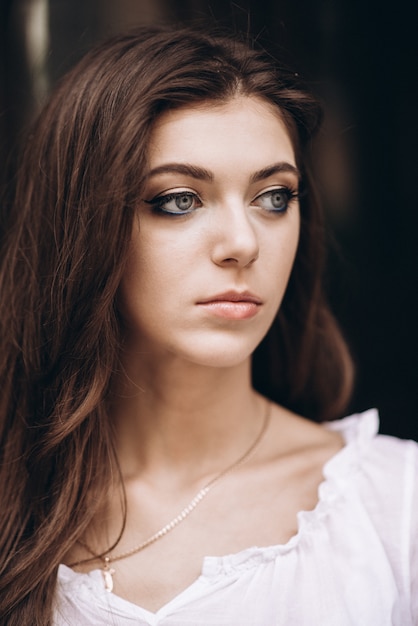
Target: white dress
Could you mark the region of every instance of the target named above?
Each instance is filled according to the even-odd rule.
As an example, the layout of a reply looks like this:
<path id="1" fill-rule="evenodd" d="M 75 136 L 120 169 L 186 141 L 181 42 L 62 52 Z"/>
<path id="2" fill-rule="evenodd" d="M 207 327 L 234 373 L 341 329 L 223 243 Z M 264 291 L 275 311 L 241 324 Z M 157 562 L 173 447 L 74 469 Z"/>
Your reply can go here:
<path id="1" fill-rule="evenodd" d="M 135 626 L 418 626 L 418 443 L 377 435 L 378 417 L 375 409 L 324 425 L 329 429 L 342 433 L 347 445 L 324 466 L 324 480 L 319 489 L 319 500 L 315 510 L 298 514 L 298 533 L 284 545 L 250 548 L 239 553 L 221 557 L 205 557 L 200 578 L 154 614 L 106 591 L 99 569 L 82 575 L 63 565 L 59 567 L 54 626 Z"/>

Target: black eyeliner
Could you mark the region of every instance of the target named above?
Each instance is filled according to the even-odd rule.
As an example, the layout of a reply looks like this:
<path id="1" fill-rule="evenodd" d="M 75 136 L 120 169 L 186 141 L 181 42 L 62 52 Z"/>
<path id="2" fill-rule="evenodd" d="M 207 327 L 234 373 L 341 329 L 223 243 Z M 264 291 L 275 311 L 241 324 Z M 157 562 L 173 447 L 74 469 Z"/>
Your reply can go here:
<path id="1" fill-rule="evenodd" d="M 150 200 L 143 199 L 143 202 L 150 205 L 152 211 L 158 214 L 165 215 L 176 216 L 184 216 L 191 213 L 196 209 L 189 209 L 182 211 L 171 211 L 163 208 L 164 205 L 181 196 L 186 196 L 199 199 L 195 193 L 186 191 L 180 191 L 178 192 L 170 192 L 166 194 L 159 194 Z"/>

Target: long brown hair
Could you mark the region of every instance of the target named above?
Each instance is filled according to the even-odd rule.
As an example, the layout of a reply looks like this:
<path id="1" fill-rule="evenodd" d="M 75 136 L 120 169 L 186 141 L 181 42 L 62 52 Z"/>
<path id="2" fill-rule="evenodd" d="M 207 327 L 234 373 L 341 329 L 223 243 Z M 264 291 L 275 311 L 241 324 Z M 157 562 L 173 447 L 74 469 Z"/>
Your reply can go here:
<path id="1" fill-rule="evenodd" d="M 351 370 L 347 350 L 322 294 L 321 280 L 323 261 L 321 211 L 313 188 L 309 166 L 310 139 L 320 123 L 320 107 L 300 86 L 296 76 L 279 66 L 268 54 L 236 39 L 182 29 L 146 28 L 114 38 L 93 50 L 63 79 L 28 136 L 16 182 L 0 269 L 0 490 L 0 614 L 5 624 L 20 626 L 50 624 L 57 570 L 66 552 L 85 531 L 105 497 L 116 463 L 106 403 L 123 336 L 115 298 L 126 260 L 133 218 L 141 187 L 149 135 L 154 121 L 166 109 L 207 101 L 224 101 L 238 93 L 259 96 L 279 107 L 294 142 L 305 192 L 301 200 L 302 223 L 299 250 L 285 297 L 275 323 L 255 355 L 254 381 L 257 387 L 275 399 L 313 419 L 333 418 L 342 411 L 350 390 Z"/>

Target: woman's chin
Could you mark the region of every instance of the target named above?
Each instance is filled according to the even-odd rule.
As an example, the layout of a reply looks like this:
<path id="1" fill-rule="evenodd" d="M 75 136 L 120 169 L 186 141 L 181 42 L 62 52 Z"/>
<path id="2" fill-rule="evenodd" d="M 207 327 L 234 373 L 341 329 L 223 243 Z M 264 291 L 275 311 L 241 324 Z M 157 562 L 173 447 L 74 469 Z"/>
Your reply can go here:
<path id="1" fill-rule="evenodd" d="M 203 342 L 195 342 L 192 349 L 182 350 L 177 350 L 170 353 L 177 355 L 181 359 L 197 366 L 213 368 L 231 368 L 236 367 L 249 359 L 257 346 L 259 342 L 231 341 L 214 341 L 209 343 Z"/>
<path id="2" fill-rule="evenodd" d="M 156 337 L 132 334 L 125 344 L 125 355 L 129 361 L 130 356 L 143 370 L 152 370 L 186 366 L 217 368 L 231 368 L 236 367 L 248 360 L 263 338 L 264 333 L 213 332 L 194 332 L 190 330 L 179 333 L 171 332 L 171 337 L 168 333 L 164 340 Z"/>

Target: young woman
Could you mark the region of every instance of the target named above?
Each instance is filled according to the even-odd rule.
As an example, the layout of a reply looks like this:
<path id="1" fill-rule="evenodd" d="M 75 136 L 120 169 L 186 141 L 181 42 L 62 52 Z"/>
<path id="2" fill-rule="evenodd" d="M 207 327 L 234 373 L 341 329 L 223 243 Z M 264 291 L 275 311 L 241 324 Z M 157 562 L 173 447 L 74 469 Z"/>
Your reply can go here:
<path id="1" fill-rule="evenodd" d="M 94 50 L 62 81 L 28 138 L 16 183 L 1 266 L 1 402 L 0 623 L 10 625 L 264 625 L 407 625 L 418 624 L 417 501 L 418 446 L 377 435 L 377 417 L 374 411 L 323 425 L 314 422 L 341 417 L 351 389 L 351 364 L 346 347 L 322 294 L 322 220 L 309 169 L 310 141 L 321 115 L 315 100 L 301 89 L 295 76 L 279 67 L 268 55 L 236 40 L 183 30 L 147 29 L 120 36 Z"/>

